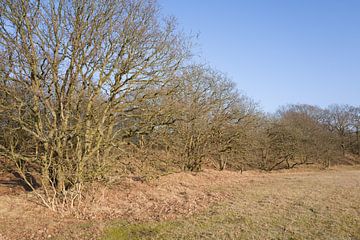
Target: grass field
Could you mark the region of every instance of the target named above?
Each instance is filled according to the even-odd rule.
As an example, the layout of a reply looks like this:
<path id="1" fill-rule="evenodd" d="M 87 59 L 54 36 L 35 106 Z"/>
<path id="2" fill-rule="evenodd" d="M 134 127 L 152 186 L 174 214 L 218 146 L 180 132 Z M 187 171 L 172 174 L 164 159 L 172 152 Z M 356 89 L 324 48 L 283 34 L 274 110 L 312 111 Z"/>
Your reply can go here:
<path id="1" fill-rule="evenodd" d="M 325 172 L 299 173 L 272 175 L 266 175 L 261 178 L 242 184 L 217 189 L 218 191 L 231 194 L 227 199 L 194 216 L 171 221 L 149 222 L 138 224 L 117 223 L 107 229 L 103 239 L 241 239 L 344 239 L 355 240 L 360 239 L 360 171 L 327 171 Z"/>
<path id="2" fill-rule="evenodd" d="M 28 194 L 4 194 L 0 196 L 0 239 L 54 239 L 58 240 L 71 239 L 189 239 L 337 239 L 360 240 L 360 169 L 352 167 L 340 167 L 329 170 L 302 169 L 269 173 L 254 172 L 248 171 L 243 174 L 227 171 L 221 172 L 210 170 L 195 175 L 190 173 L 180 173 L 167 176 L 149 183 L 130 182 L 125 188 L 113 189 L 107 197 L 103 191 L 103 202 L 96 202 L 97 209 L 106 209 L 107 213 L 118 213 L 113 216 L 94 210 L 92 219 L 79 219 L 69 216 L 58 216 L 28 201 Z"/>

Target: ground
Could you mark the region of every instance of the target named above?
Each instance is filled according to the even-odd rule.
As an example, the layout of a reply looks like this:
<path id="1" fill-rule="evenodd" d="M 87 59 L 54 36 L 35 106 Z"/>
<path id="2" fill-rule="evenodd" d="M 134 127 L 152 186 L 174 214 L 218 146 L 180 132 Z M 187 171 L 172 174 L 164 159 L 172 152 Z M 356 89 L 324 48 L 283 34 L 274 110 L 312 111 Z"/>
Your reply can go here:
<path id="1" fill-rule="evenodd" d="M 5 239 L 339 239 L 360 240 L 360 167 L 336 167 L 325 171 L 312 167 L 285 171 L 278 171 L 270 173 L 247 171 L 242 174 L 238 172 L 207 170 L 197 174 L 185 173 L 176 173 L 148 182 L 135 181 L 138 179 L 125 179 L 119 184 L 108 186 L 94 186 L 92 198 L 86 200 L 77 215 L 66 215 L 60 216 L 36 204 L 36 200 L 31 193 L 24 193 L 19 189 L 9 188 L 12 181 L 0 178 L 0 240 Z"/>

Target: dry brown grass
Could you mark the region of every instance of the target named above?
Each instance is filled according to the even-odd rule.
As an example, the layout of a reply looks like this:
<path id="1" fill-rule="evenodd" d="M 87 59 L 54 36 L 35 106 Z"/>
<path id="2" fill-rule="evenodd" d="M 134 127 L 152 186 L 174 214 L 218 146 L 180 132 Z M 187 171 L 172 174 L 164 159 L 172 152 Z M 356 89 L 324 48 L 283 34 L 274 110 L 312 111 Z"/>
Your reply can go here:
<path id="1" fill-rule="evenodd" d="M 284 171 L 271 174 L 253 174 L 245 177 L 245 181 L 238 182 L 235 178 L 233 184 L 228 184 L 227 187 L 221 186 L 215 191 L 228 195 L 223 201 L 211 207 L 205 211 L 188 218 L 182 218 L 174 221 L 148 222 L 137 224 L 118 223 L 109 229 L 103 239 L 348 239 L 355 240 L 360 239 L 360 171 L 348 168 L 335 168 L 331 170 L 310 172 L 304 171 Z M 244 180 L 241 176 L 239 179 Z"/>
<path id="2" fill-rule="evenodd" d="M 128 179 L 115 186 L 107 187 L 94 186 L 94 193 L 91 199 L 87 199 L 77 218 L 72 215 L 58 216 L 33 202 L 33 197 L 30 193 L 4 194 L 0 196 L 0 237 L 11 239 L 43 239 L 47 238 L 60 239 L 100 239 L 102 234 L 104 239 L 304 239 L 360 239 L 360 169 L 348 166 L 323 171 L 313 167 L 270 173 L 251 171 L 241 174 L 236 172 L 207 170 L 198 174 L 180 173 L 169 175 L 147 183 Z"/>

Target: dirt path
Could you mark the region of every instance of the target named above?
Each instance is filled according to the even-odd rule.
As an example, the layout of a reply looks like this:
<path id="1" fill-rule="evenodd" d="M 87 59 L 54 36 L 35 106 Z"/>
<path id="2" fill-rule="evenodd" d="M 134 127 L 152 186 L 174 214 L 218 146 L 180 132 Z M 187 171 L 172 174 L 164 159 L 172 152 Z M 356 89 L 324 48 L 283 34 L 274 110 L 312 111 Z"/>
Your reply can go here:
<path id="1" fill-rule="evenodd" d="M 8 193 L 0 195 L 0 240 L 5 239 L 98 239 L 105 233 L 105 239 L 235 239 L 243 238 L 266 239 L 274 238 L 287 239 L 292 238 L 296 239 L 323 238 L 333 235 L 337 239 L 360 239 L 360 171 L 352 168 L 339 168 L 325 171 L 304 169 L 295 171 L 285 171 L 273 173 L 245 172 L 241 174 L 236 172 L 207 170 L 199 174 L 181 173 L 169 175 L 147 183 L 143 183 L 129 179 L 114 187 L 95 186 L 92 198 L 87 199 L 86 207 L 82 208 L 81 220 L 71 216 L 61 217 L 34 203 L 32 195 L 23 193 Z M 138 222 L 149 222 L 144 224 L 138 224 Z M 138 234 L 139 228 L 142 234 Z"/>

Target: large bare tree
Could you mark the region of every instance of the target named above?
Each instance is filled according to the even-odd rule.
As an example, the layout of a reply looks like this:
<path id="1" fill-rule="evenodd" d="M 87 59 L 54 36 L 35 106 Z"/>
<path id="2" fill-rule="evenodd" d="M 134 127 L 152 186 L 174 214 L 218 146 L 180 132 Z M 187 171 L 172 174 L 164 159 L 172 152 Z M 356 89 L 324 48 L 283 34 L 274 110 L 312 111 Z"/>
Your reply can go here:
<path id="1" fill-rule="evenodd" d="M 12 161 L 17 171 L 30 186 L 34 188 L 26 176 L 28 172 L 38 175 L 44 192 L 35 189 L 46 205 L 54 210 L 59 204 L 59 200 L 72 204 L 79 196 L 84 182 L 99 178 L 104 174 L 111 154 L 120 149 L 123 137 L 140 130 L 128 122 L 129 118 L 141 114 L 138 110 L 141 104 L 169 90 L 168 84 L 188 55 L 187 47 L 183 38 L 176 33 L 173 19 L 161 21 L 156 4 L 149 0 L 50 0 L 46 1 L 26 0 L 2 0 L 0 4 L 0 51 L 2 59 L 1 67 L 0 106 L 2 139 L 0 147 L 0 153 Z"/>

